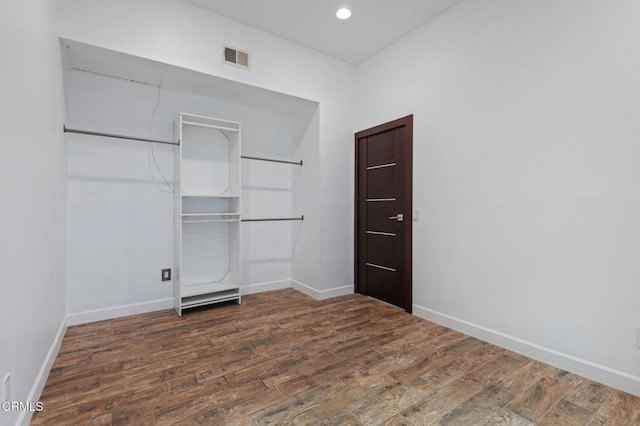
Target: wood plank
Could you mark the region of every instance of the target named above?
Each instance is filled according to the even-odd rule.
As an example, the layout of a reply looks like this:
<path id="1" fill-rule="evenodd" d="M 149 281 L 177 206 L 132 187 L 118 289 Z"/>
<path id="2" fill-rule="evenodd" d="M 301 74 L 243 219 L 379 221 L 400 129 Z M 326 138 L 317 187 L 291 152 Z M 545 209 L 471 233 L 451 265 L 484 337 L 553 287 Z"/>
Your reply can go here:
<path id="1" fill-rule="evenodd" d="M 529 361 L 520 367 L 510 372 L 497 382 L 496 385 L 513 393 L 518 394 L 523 392 L 543 377 L 549 375 L 552 371 L 552 367 L 546 365 L 536 361 Z"/>
<path id="2" fill-rule="evenodd" d="M 496 412 L 514 398 L 512 394 L 506 391 L 493 385 L 490 385 L 442 418 L 439 423 L 442 425 L 457 425 L 464 426 L 478 423 L 488 416 Z"/>
<path id="3" fill-rule="evenodd" d="M 535 423 L 506 409 L 502 409 L 496 413 L 488 416 L 476 426 L 534 426 Z M 571 425 L 568 423 L 563 426 Z"/>
<path id="4" fill-rule="evenodd" d="M 283 423 L 282 422 L 282 426 L 308 426 L 323 425 L 322 421 L 312 410 L 308 410 L 304 412 Z"/>
<path id="5" fill-rule="evenodd" d="M 382 423 L 382 426 L 416 426 L 400 414 L 398 414 L 392 417 L 393 418 L 388 419 Z"/>
<path id="6" fill-rule="evenodd" d="M 248 395 L 243 398 L 236 399 L 220 407 L 219 412 L 225 422 L 229 423 L 233 420 L 249 415 L 274 404 L 283 399 L 283 396 L 281 392 L 274 388 L 266 389 L 260 392 Z M 251 424 L 253 424 L 253 420 L 251 418 Z"/>
<path id="7" fill-rule="evenodd" d="M 460 380 L 430 394 L 424 394 L 425 398 L 420 402 L 401 412 L 402 416 L 415 425 L 427 425 L 432 424 L 480 392 L 482 388 L 475 384 L 462 380 Z"/>
<path id="8" fill-rule="evenodd" d="M 389 376 L 384 375 L 377 378 L 375 382 L 365 386 L 349 386 L 340 390 L 334 397 L 329 399 L 315 407 L 314 410 L 323 421 L 328 422 L 332 422 L 339 418 L 348 417 L 355 418 L 351 416 L 352 412 L 358 409 L 365 404 L 371 399 L 375 398 L 385 392 L 400 386 L 399 382 Z"/>
<path id="9" fill-rule="evenodd" d="M 594 416 L 591 423 L 600 426 L 637 424 L 640 419 L 640 398 L 634 396 L 617 390 L 612 390 Z"/>
<path id="10" fill-rule="evenodd" d="M 569 391 L 569 392 L 564 398 L 565 400 L 587 409 L 595 412 L 602 406 L 610 392 L 612 391 L 610 387 L 589 380 L 585 380 Z"/>
<path id="11" fill-rule="evenodd" d="M 327 426 L 364 426 L 353 417 L 354 416 L 348 415 L 342 415 L 344 416 L 337 417 L 330 420 L 326 420 L 322 423 Z"/>
<path id="12" fill-rule="evenodd" d="M 390 375 L 403 383 L 410 384 L 417 379 L 433 370 L 437 369 L 454 361 L 455 357 L 456 356 L 442 352 L 435 352 L 421 358 L 415 362 L 407 366 L 391 372 Z"/>
<path id="13" fill-rule="evenodd" d="M 482 386 L 486 386 L 495 382 L 503 377 L 517 367 L 522 365 L 525 361 L 509 356 L 511 355 L 502 354 L 472 371 L 463 377 L 463 379 Z"/>
<path id="14" fill-rule="evenodd" d="M 376 424 L 397 414 L 402 410 L 414 404 L 423 398 L 422 392 L 418 389 L 402 385 L 398 386 L 385 391 L 373 398 L 368 399 L 366 403 L 362 405 L 356 410 L 351 413 L 361 424 L 368 425 Z"/>
<path id="15" fill-rule="evenodd" d="M 260 426 L 263 425 L 278 425 L 289 420 L 304 411 L 302 405 L 298 397 L 295 396 L 282 400 L 268 407 L 251 414 L 251 416 L 256 424 Z"/>
<path id="16" fill-rule="evenodd" d="M 457 357 L 450 363 L 442 367 L 436 369 L 422 376 L 421 379 L 423 382 L 443 386 L 453 382 L 459 379 L 493 359 L 499 356 L 503 351 L 502 349 L 492 345 L 487 345 L 476 350 Z"/>
<path id="17" fill-rule="evenodd" d="M 562 400 L 552 408 L 543 418 L 538 424 L 541 426 L 556 426 L 579 425 L 586 425 L 594 414 L 593 412 L 570 402 Z"/>
<path id="18" fill-rule="evenodd" d="M 532 421 L 537 421 L 554 405 L 571 389 L 570 383 L 547 377 L 543 377 L 525 392 L 521 394 L 510 404 L 509 409 L 514 412 Z"/>

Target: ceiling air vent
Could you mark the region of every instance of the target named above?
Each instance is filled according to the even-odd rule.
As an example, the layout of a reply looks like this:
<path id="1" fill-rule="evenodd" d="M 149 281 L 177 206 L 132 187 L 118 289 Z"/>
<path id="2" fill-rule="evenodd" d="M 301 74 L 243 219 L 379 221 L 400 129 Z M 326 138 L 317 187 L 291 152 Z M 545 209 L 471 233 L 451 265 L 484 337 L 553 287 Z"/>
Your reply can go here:
<path id="1" fill-rule="evenodd" d="M 235 65 L 249 70 L 250 66 L 249 53 L 244 51 L 239 50 L 231 47 L 225 46 L 224 51 L 224 63 Z"/>

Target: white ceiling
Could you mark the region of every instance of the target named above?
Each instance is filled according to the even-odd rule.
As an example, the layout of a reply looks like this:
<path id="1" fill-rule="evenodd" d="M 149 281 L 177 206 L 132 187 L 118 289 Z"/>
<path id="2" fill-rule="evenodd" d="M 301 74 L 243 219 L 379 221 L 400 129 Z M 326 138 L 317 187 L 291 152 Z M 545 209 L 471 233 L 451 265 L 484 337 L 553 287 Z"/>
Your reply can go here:
<path id="1" fill-rule="evenodd" d="M 376 53 L 423 24 L 441 14 L 463 0 L 182 0 L 186 2 L 313 49 L 350 63 L 356 64 Z M 351 8 L 352 14 L 350 19 L 343 21 L 336 18 L 335 13 L 341 7 Z"/>

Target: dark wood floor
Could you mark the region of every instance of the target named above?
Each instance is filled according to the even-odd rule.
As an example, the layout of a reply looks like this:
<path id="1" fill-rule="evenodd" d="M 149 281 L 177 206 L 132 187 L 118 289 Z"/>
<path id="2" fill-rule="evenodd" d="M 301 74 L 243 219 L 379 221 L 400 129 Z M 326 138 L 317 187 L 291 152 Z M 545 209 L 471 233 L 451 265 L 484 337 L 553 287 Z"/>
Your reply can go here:
<path id="1" fill-rule="evenodd" d="M 176 425 L 180 424 L 287 425 L 421 425 L 428 424 L 451 425 L 617 425 L 640 424 L 640 399 L 407 314 L 398 309 L 359 295 L 349 295 L 320 303 L 291 289 L 243 297 L 243 305 L 228 305 L 188 312 L 181 318 L 170 310 L 68 328 L 42 396 L 44 411 L 35 415 L 31 424 L 68 425 Z"/>

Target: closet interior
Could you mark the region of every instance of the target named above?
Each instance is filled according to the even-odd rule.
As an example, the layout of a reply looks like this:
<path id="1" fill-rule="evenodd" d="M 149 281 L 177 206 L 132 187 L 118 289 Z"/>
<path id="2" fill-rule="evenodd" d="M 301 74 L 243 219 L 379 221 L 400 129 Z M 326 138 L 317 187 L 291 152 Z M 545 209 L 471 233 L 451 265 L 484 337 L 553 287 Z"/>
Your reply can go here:
<path id="1" fill-rule="evenodd" d="M 61 40 L 64 60 L 68 173 L 68 306 L 71 313 L 103 310 L 118 306 L 174 306 L 180 316 L 185 309 L 226 301 L 240 301 L 243 294 L 291 286 L 291 281 L 315 273 L 309 270 L 319 227 L 314 213 L 318 181 L 318 103 L 69 40 Z M 162 269 L 172 268 L 171 281 L 161 281 Z"/>

